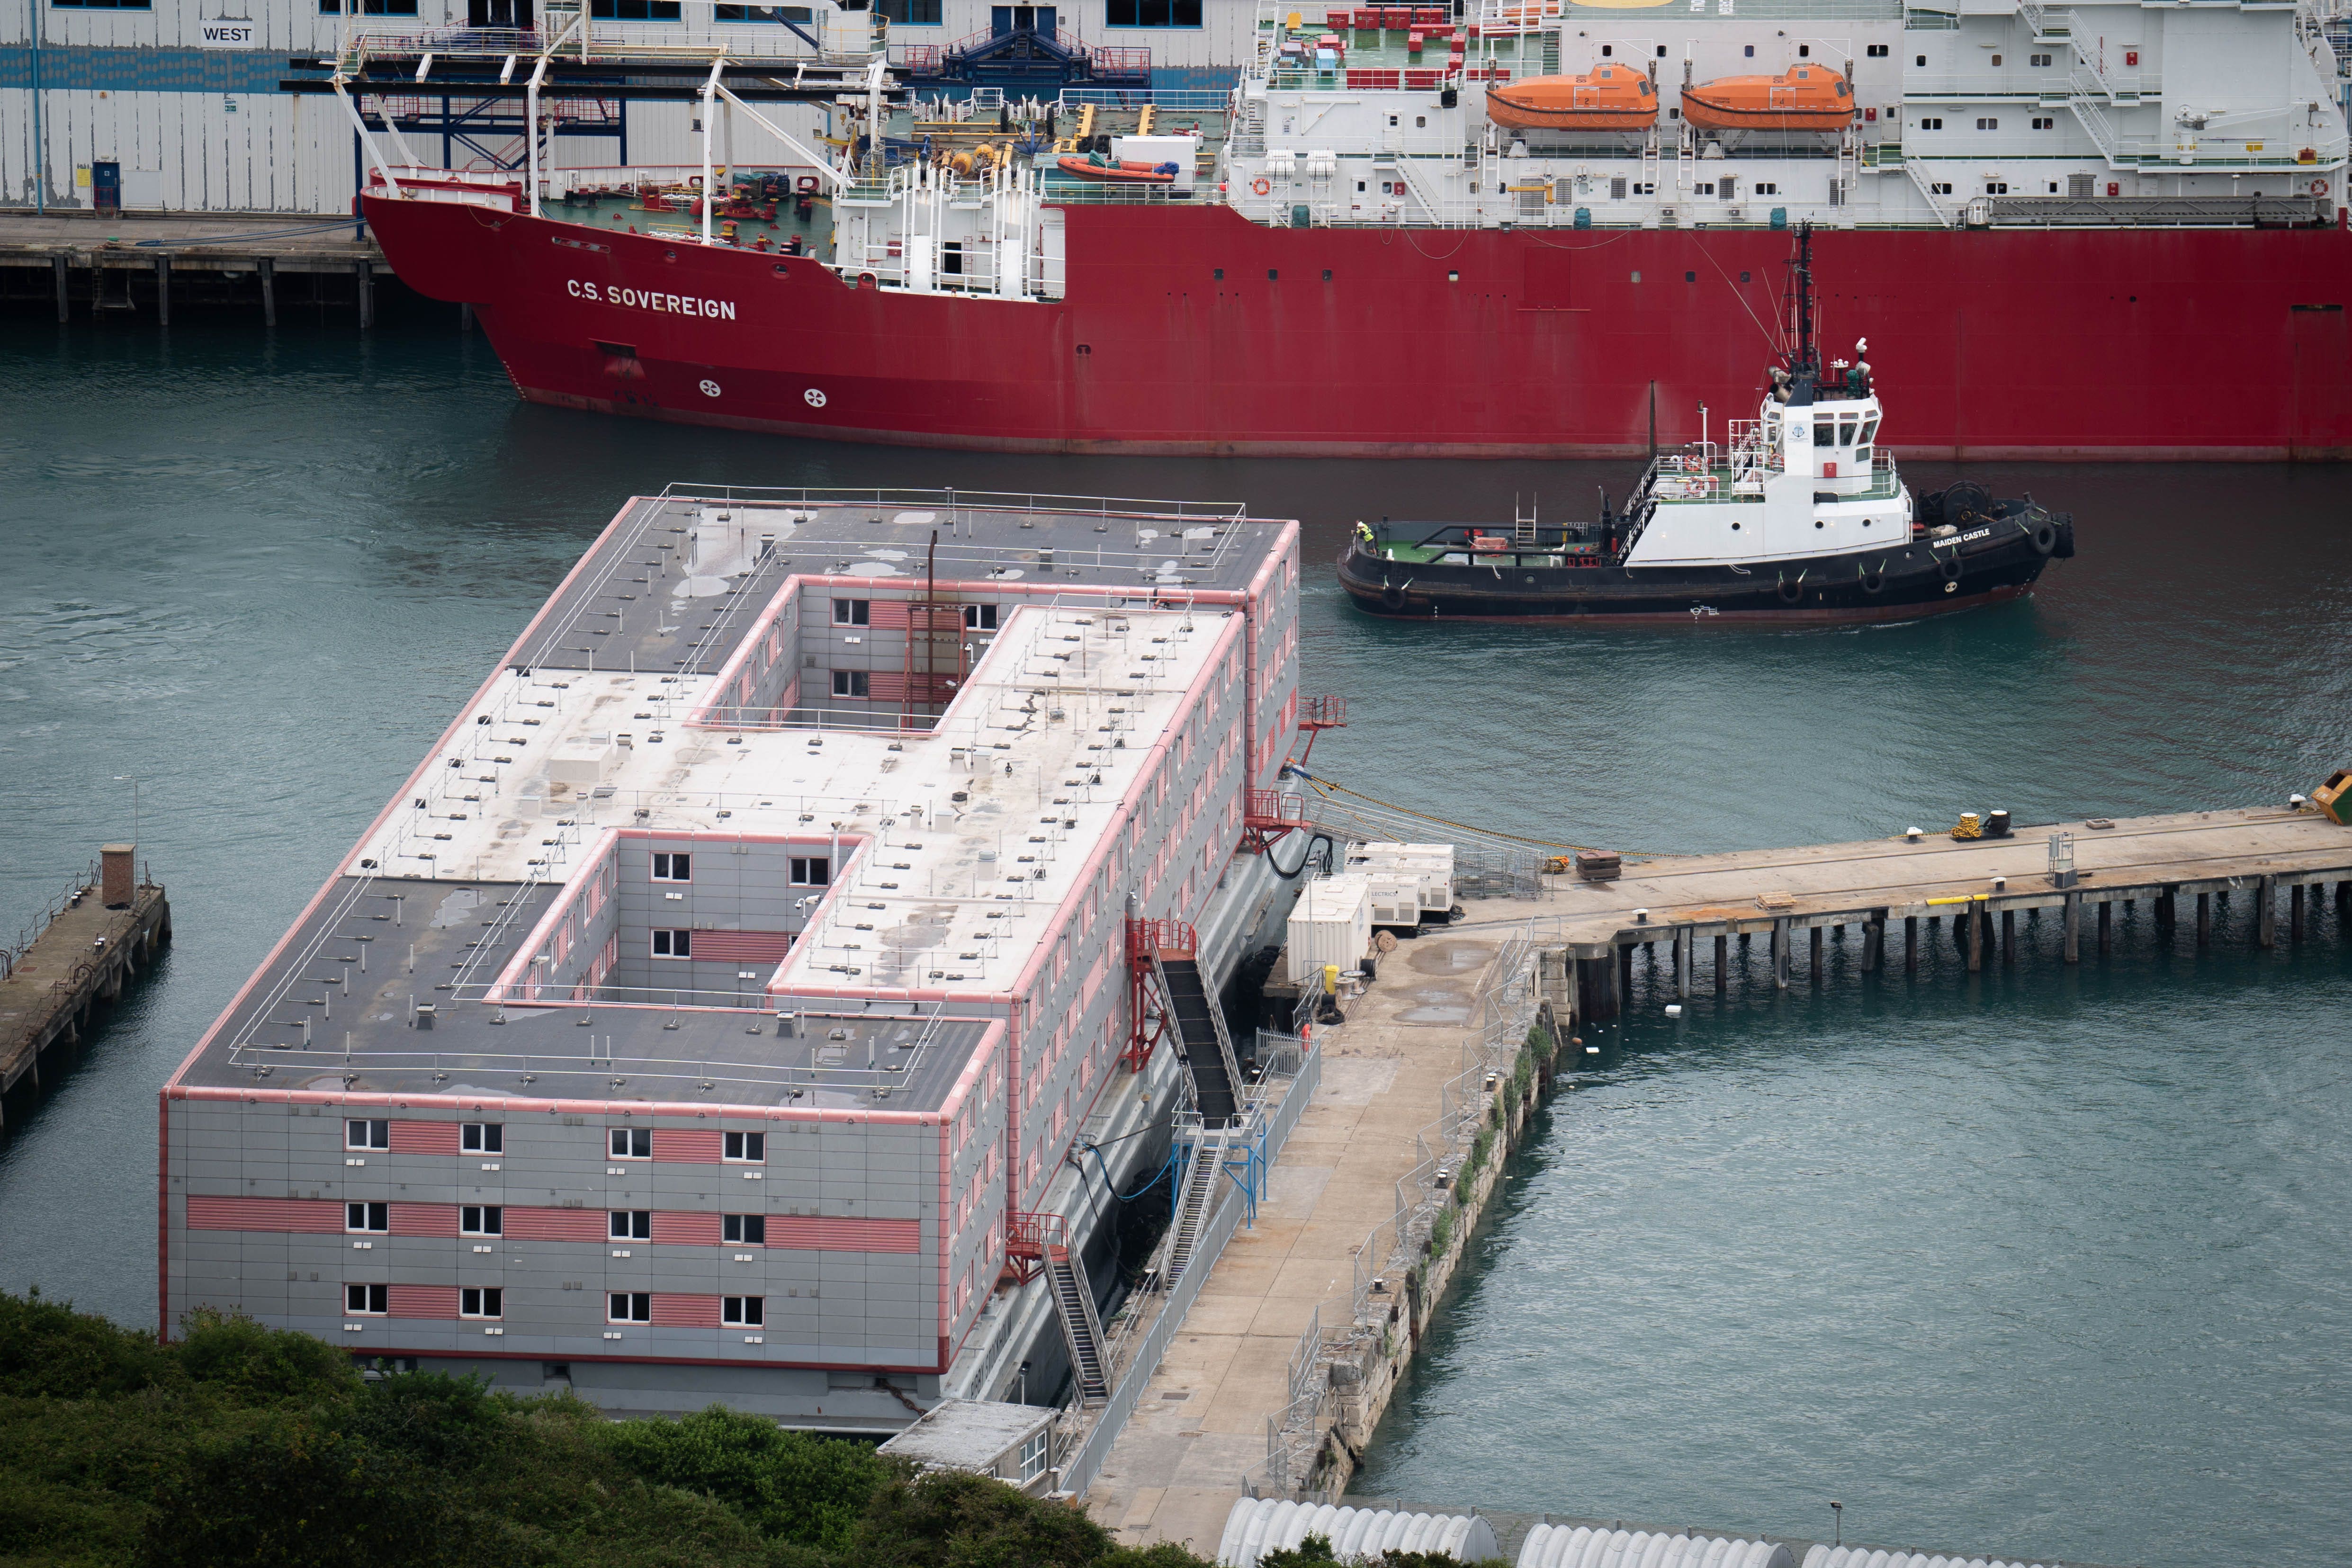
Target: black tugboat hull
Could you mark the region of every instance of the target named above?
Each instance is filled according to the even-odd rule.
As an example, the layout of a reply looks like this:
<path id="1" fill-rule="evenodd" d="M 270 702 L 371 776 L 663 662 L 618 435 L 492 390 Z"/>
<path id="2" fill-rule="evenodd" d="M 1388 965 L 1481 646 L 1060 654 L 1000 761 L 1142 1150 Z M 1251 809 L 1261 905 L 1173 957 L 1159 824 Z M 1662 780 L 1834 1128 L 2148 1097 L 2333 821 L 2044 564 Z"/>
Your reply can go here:
<path id="1" fill-rule="evenodd" d="M 1384 559 L 1354 542 L 1339 560 L 1339 581 L 1361 610 L 1391 619 L 1509 621 L 1538 624 L 1771 623 L 1806 625 L 1902 622 L 2025 596 L 2053 556 L 2069 553 L 2070 538 L 2041 549 L 2031 528 L 2004 518 L 1987 528 L 1985 537 L 1938 549 L 1925 540 L 1862 559 L 1847 555 L 1753 565 L 1744 574 L 1730 567 L 1548 567 L 1508 564 L 1413 565 Z"/>

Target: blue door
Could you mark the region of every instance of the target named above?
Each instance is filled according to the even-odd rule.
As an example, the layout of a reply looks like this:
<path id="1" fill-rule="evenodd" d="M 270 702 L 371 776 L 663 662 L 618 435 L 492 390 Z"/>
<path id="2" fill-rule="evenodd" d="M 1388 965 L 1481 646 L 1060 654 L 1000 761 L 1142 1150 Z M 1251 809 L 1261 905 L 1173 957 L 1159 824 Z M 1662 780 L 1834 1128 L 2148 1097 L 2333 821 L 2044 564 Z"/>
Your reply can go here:
<path id="1" fill-rule="evenodd" d="M 1015 31 L 1033 30 L 1049 37 L 1055 37 L 1058 8 L 1052 6 L 1016 5 L 997 5 L 991 8 L 991 33 L 992 37 L 1004 37 Z"/>
<path id="2" fill-rule="evenodd" d="M 104 214 L 118 214 L 121 210 L 121 181 L 119 162 L 93 162 L 92 168 L 93 205 L 97 213 Z"/>

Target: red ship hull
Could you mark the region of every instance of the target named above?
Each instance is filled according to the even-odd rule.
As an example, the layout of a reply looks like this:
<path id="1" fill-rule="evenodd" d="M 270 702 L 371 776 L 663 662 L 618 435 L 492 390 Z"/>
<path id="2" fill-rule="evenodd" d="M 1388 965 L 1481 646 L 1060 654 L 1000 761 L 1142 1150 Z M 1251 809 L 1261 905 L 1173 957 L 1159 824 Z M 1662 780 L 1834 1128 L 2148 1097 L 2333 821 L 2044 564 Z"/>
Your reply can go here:
<path id="1" fill-rule="evenodd" d="M 991 450 L 1071 453 L 1615 457 L 1648 450 L 1653 392 L 1661 441 L 1696 438 L 1702 402 L 1715 422 L 1752 413 L 1770 356 L 1790 240 L 1773 231 L 1267 229 L 1220 206 L 1066 207 L 1067 298 L 1045 303 L 855 288 L 812 261 L 605 232 L 464 205 L 369 197 L 365 211 L 397 276 L 428 298 L 470 303 L 525 399 L 599 412 L 833 439 Z M 1903 395 L 1881 442 L 1900 455 L 1965 459 L 2333 459 L 2352 456 L 2352 238 L 2340 230 L 1830 230 L 1816 240 L 1823 330 L 1832 354 L 1864 336 L 1873 367 Z"/>

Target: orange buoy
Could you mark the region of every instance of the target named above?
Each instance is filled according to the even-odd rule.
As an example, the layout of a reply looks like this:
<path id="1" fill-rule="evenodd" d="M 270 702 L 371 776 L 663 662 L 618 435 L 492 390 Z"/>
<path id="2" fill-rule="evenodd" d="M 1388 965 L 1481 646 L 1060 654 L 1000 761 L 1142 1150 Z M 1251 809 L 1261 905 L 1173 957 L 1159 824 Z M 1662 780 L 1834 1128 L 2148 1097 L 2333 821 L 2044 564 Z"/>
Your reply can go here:
<path id="1" fill-rule="evenodd" d="M 1656 92 L 1647 75 L 1628 66 L 1606 65 L 1586 74 L 1532 78 L 1514 84 L 1489 87 L 1486 97 L 1489 120 L 1505 128 L 1547 130 L 1643 130 L 1654 124 L 1658 111 Z"/>
<path id="2" fill-rule="evenodd" d="M 1851 85 L 1842 73 L 1822 65 L 1799 65 L 1780 75 L 1732 77 L 1683 89 L 1683 117 L 1700 129 L 1834 131 L 1844 129 L 1855 114 Z"/>

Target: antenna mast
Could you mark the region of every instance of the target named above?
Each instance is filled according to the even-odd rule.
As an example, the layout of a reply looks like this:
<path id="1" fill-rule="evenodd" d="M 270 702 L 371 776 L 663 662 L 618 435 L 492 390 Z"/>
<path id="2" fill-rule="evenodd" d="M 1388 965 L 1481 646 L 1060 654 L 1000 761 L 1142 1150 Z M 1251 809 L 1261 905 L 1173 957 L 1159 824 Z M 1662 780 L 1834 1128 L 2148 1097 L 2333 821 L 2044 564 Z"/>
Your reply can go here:
<path id="1" fill-rule="evenodd" d="M 1794 319 L 1787 325 L 1793 330 L 1796 345 L 1790 355 L 1788 368 L 1792 374 L 1819 373 L 1820 364 L 1816 344 L 1811 262 L 1811 223 L 1808 220 L 1799 224 L 1796 235 L 1796 255 L 1790 264 L 1793 298 L 1788 301 Z"/>

